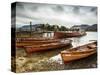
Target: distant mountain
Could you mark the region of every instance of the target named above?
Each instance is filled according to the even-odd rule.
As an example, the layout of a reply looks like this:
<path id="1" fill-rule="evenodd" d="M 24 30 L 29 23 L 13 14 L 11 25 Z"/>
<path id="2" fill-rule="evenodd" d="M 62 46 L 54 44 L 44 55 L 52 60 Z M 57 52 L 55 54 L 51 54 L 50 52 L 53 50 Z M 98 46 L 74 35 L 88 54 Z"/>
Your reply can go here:
<path id="1" fill-rule="evenodd" d="M 83 24 L 81 25 L 75 25 L 70 28 L 73 29 L 79 29 L 77 28 L 85 30 L 89 27 L 89 25 Z"/>
<path id="2" fill-rule="evenodd" d="M 85 24 L 81 24 L 83 25 L 75 25 L 70 28 L 74 29 L 77 28 L 75 29 L 79 28 L 87 31 L 97 31 L 97 24 L 90 25 L 92 26 Z"/>
<path id="3" fill-rule="evenodd" d="M 80 28 L 85 30 L 89 27 L 91 26 L 83 24 L 80 26 L 82 27 Z"/>
<path id="4" fill-rule="evenodd" d="M 97 31 L 97 24 L 93 24 L 92 26 L 87 27 L 86 31 Z"/>

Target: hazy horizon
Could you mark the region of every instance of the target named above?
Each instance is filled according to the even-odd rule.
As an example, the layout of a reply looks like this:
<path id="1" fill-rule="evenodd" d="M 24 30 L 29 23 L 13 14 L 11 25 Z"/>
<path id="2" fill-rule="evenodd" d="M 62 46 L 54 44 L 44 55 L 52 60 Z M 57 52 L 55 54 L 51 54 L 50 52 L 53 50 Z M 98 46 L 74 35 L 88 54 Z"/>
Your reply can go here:
<path id="1" fill-rule="evenodd" d="M 88 6 L 84 6 L 64 5 L 49 4 L 35 3 L 28 3 L 18 2 L 16 5 L 16 25 L 18 25 L 18 27 L 21 26 L 25 25 L 29 25 L 30 21 L 31 21 L 33 25 L 36 24 L 45 24 L 47 23 L 51 25 L 56 25 L 70 27 L 74 25 L 89 24 L 87 25 L 97 24 L 97 7 Z M 14 17 L 15 16 L 11 17 L 14 18 Z"/>

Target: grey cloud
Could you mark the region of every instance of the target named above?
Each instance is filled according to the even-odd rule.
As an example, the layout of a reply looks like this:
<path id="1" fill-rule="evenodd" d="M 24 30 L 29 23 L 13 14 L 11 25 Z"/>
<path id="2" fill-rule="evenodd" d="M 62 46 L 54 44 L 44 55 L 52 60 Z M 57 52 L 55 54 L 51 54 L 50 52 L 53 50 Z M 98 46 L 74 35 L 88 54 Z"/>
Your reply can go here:
<path id="1" fill-rule="evenodd" d="M 61 5 L 47 4 L 31 3 L 18 3 L 17 5 L 17 9 L 16 13 L 17 21 L 15 21 L 19 24 L 26 24 L 30 22 L 28 21 L 32 21 L 34 23 L 45 23 L 47 22 L 51 24 L 59 24 L 64 25 L 79 24 L 90 24 L 97 23 L 97 9 L 96 7 L 84 6 L 79 6 L 65 5 Z"/>
<path id="2" fill-rule="evenodd" d="M 51 8 L 56 12 L 63 12 L 64 10 L 64 8 L 62 6 L 58 5 L 54 7 Z"/>
<path id="3" fill-rule="evenodd" d="M 95 15 L 97 15 L 97 7 L 93 7 L 92 9 L 91 7 L 91 12 L 94 12 Z"/>
<path id="4" fill-rule="evenodd" d="M 15 14 L 18 16 L 16 17 L 20 17 L 24 19 L 37 19 L 35 16 L 34 18 L 31 14 L 30 16 L 25 14 L 19 13 Z"/>
<path id="5" fill-rule="evenodd" d="M 73 13 L 78 14 L 80 13 L 80 7 L 79 6 L 75 6 L 74 8 L 73 6 Z"/>

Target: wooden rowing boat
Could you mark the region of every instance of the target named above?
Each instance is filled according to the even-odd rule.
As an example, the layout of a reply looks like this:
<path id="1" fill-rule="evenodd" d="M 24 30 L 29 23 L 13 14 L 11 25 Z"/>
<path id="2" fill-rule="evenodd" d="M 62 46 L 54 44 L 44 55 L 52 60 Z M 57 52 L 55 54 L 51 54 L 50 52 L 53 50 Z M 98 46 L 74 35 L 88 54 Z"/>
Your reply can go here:
<path id="1" fill-rule="evenodd" d="M 84 32 L 68 32 L 70 33 L 66 33 L 66 37 L 77 37 L 82 36 L 87 34 Z"/>
<path id="2" fill-rule="evenodd" d="M 87 34 L 84 32 L 54 32 L 54 36 L 55 40 L 57 38 L 61 38 L 74 37 L 79 37 Z"/>
<path id="3" fill-rule="evenodd" d="M 71 40 L 67 40 L 66 42 L 61 42 L 51 43 L 38 45 L 26 46 L 24 46 L 25 49 L 27 53 L 30 53 L 38 51 L 51 50 L 52 49 L 61 48 L 67 46 L 71 44 Z"/>
<path id="4" fill-rule="evenodd" d="M 65 63 L 70 61 L 79 60 L 77 59 L 85 58 L 91 55 L 96 53 L 97 51 L 97 42 L 93 42 L 88 44 L 87 44 L 74 48 L 72 48 L 68 50 L 61 51 L 61 56 L 63 60 Z"/>
<path id="5" fill-rule="evenodd" d="M 46 44 L 51 43 L 56 43 L 62 41 L 62 39 L 51 39 L 47 40 L 43 40 L 39 41 L 38 39 L 38 41 L 34 40 L 31 41 L 27 40 L 20 41 L 16 41 L 16 47 L 21 47 L 21 48 L 25 46 L 36 45 Z"/>
<path id="6" fill-rule="evenodd" d="M 53 38 L 49 39 L 51 38 L 30 38 L 26 37 L 28 38 L 16 38 L 16 42 L 27 41 L 42 41 L 51 40 L 55 40 Z"/>

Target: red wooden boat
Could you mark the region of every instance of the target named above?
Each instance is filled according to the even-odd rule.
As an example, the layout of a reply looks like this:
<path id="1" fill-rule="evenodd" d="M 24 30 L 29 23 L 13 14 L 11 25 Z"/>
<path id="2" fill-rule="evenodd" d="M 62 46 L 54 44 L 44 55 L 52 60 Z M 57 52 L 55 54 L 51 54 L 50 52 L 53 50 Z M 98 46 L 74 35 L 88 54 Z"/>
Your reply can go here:
<path id="1" fill-rule="evenodd" d="M 97 51 L 97 42 L 91 42 L 93 43 L 86 44 L 78 47 L 72 48 L 68 50 L 61 51 L 61 56 L 64 62 L 66 63 L 67 62 L 76 60 L 88 57 L 89 56 L 96 53 Z"/>
<path id="2" fill-rule="evenodd" d="M 41 41 L 37 40 L 39 41 L 35 40 L 33 40 L 29 41 L 31 40 L 26 40 L 16 41 L 16 47 L 20 47 L 21 48 L 25 46 L 36 45 L 46 44 L 51 43 L 56 43 L 62 41 L 62 39 L 50 39 L 48 40 L 39 40 Z"/>
<path id="3" fill-rule="evenodd" d="M 63 41 L 61 42 L 51 43 L 38 45 L 26 46 L 24 46 L 25 49 L 27 53 L 30 53 L 38 51 L 51 50 L 52 49 L 61 48 L 67 46 L 71 44 L 71 40 L 66 40 L 64 43 Z"/>
<path id="4" fill-rule="evenodd" d="M 73 31 L 75 32 L 54 32 L 54 37 L 55 39 L 62 38 L 73 37 L 77 37 L 81 36 L 86 35 L 86 32 L 77 32 Z"/>
<path id="5" fill-rule="evenodd" d="M 86 33 L 84 32 L 67 32 L 66 35 L 66 37 L 76 37 L 86 35 Z"/>
<path id="6" fill-rule="evenodd" d="M 27 41 L 44 41 L 49 40 L 53 40 L 55 39 L 45 38 L 32 38 L 27 37 L 23 38 L 16 38 L 16 42 Z"/>

